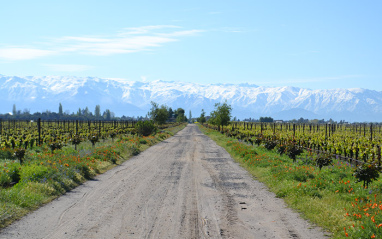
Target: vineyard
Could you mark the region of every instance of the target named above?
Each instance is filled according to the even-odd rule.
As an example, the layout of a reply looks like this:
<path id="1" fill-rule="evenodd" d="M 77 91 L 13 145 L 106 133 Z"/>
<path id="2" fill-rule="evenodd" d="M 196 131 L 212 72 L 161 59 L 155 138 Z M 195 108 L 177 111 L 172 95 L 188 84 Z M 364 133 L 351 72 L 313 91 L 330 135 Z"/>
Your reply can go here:
<path id="1" fill-rule="evenodd" d="M 307 218 L 333 233 L 335 238 L 351 237 L 356 238 L 380 238 L 382 234 L 382 198 L 381 183 L 379 176 L 381 169 L 381 150 L 380 146 L 382 142 L 381 126 L 372 124 L 352 125 L 323 124 L 319 125 L 274 123 L 259 123 L 233 122 L 224 128 L 207 124 L 204 132 L 211 137 L 215 137 L 232 155 L 258 179 L 266 183 L 277 196 L 283 198 L 294 208 L 304 213 Z"/>
<path id="2" fill-rule="evenodd" d="M 236 138 L 252 144 L 258 144 L 264 143 L 268 145 L 270 149 L 277 147 L 284 146 L 292 143 L 299 147 L 309 151 L 313 151 L 317 153 L 327 153 L 336 157 L 356 164 L 360 164 L 377 160 L 380 165 L 382 137 L 381 125 L 365 124 L 303 124 L 281 123 L 258 123 L 234 122 L 229 126 L 221 131 L 228 136 Z"/>
<path id="3" fill-rule="evenodd" d="M 17 218 L 73 188 L 85 181 L 123 162 L 131 156 L 160 141 L 169 137 L 182 128 L 186 124 L 172 123 L 156 127 L 153 123 L 119 121 L 19 121 L 0 121 L 0 229 Z"/>
<path id="4" fill-rule="evenodd" d="M 93 136 L 103 139 L 116 136 L 117 134 L 132 133 L 134 134 L 134 126 L 135 122 L 123 121 L 44 121 L 20 121 L 16 120 L 2 121 L 0 120 L 0 144 L 2 147 L 9 148 L 22 147 L 26 149 L 38 145 L 52 143 L 59 143 L 66 144 L 76 136 L 85 139 L 89 139 Z"/>

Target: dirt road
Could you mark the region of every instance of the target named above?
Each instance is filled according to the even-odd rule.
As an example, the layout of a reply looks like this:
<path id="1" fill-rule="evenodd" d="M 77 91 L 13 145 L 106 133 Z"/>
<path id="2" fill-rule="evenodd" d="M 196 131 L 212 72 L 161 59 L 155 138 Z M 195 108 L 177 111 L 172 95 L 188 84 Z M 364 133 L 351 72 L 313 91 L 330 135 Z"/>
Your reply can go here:
<path id="1" fill-rule="evenodd" d="M 228 153 L 203 134 L 195 125 L 190 125 L 173 137 L 158 144 L 110 171 L 84 184 L 3 230 L 0 234 L 0 238 L 48 238 L 195 238 L 325 238 L 323 233 L 298 217 L 296 213 L 285 207 L 283 201 L 268 191 L 264 185 L 252 179 L 250 175 L 233 161 Z"/>

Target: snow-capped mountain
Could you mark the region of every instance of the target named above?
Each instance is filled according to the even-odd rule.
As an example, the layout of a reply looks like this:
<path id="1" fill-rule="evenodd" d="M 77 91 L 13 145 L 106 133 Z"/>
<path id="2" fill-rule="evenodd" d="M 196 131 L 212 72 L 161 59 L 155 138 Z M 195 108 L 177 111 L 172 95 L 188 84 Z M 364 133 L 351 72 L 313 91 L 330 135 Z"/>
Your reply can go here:
<path id="1" fill-rule="evenodd" d="M 142 81 L 131 81 L 120 79 L 104 79 L 92 77 L 61 77 L 56 76 L 36 77 L 21 77 L 0 75 L 0 113 L 11 112 L 14 103 L 18 110 L 28 109 L 32 112 L 49 110 L 57 113 L 59 102 L 63 105 L 64 111 L 76 112 L 80 108 L 88 107 L 92 112 L 97 104 L 101 105 L 101 110 L 109 109 L 119 116 L 145 116 L 149 109 L 151 101 L 166 105 L 174 109 L 181 107 L 187 111 L 192 110 L 193 116 L 199 116 L 202 108 L 208 113 L 213 110 L 215 103 L 227 101 L 233 108 L 233 115 L 241 119 L 250 117 L 256 119 L 262 116 L 271 116 L 278 119 L 318 118 L 353 121 L 382 121 L 382 92 L 363 89 L 346 89 L 314 90 L 291 87 L 263 87 L 250 84 L 202 84 L 179 82 L 168 82 L 159 80 L 150 82 Z"/>

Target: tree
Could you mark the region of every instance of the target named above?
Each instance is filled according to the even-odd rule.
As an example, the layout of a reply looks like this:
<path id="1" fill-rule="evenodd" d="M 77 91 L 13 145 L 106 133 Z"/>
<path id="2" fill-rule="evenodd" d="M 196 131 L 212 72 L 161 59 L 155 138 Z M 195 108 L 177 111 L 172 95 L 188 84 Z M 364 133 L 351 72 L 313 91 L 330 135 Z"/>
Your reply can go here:
<path id="1" fill-rule="evenodd" d="M 174 113 L 171 107 L 168 109 L 168 119 L 174 118 L 173 117 Z"/>
<path id="2" fill-rule="evenodd" d="M 189 117 L 188 120 L 189 120 L 191 124 L 192 122 L 191 123 L 192 119 L 192 114 L 190 109 L 189 113 Z"/>
<path id="3" fill-rule="evenodd" d="M 17 105 L 13 104 L 12 114 L 15 116 L 17 113 L 16 106 Z"/>
<path id="4" fill-rule="evenodd" d="M 206 122 L 204 109 L 202 109 L 200 117 L 197 119 L 198 122 L 203 124 L 204 123 Z"/>
<path id="5" fill-rule="evenodd" d="M 185 110 L 181 108 L 178 108 L 175 113 L 176 117 L 176 122 L 186 122 L 187 120 L 187 118 L 185 116 Z"/>
<path id="6" fill-rule="evenodd" d="M 260 117 L 259 121 L 262 122 L 273 122 L 274 121 L 272 117 Z"/>
<path id="7" fill-rule="evenodd" d="M 151 104 L 152 106 L 149 113 L 148 114 L 151 119 L 152 120 L 156 123 L 160 125 L 165 123 L 167 120 L 169 115 L 167 107 L 164 105 L 159 106 L 159 104 L 155 102 L 152 101 Z"/>
<path id="8" fill-rule="evenodd" d="M 100 118 L 101 116 L 101 112 L 100 105 L 96 105 L 95 109 L 95 113 L 94 113 L 96 118 Z"/>
<path id="9" fill-rule="evenodd" d="M 90 112 L 87 106 L 83 111 L 83 115 L 86 116 L 88 116 Z"/>
<path id="10" fill-rule="evenodd" d="M 58 112 L 61 116 L 63 113 L 63 108 L 61 103 L 59 103 L 59 110 Z"/>
<path id="11" fill-rule="evenodd" d="M 103 113 L 103 117 L 107 120 L 111 120 L 111 111 L 109 109 L 105 109 L 107 110 Z"/>
<path id="12" fill-rule="evenodd" d="M 223 127 L 228 125 L 230 120 L 231 116 L 232 107 L 226 103 L 228 102 L 226 100 L 223 104 L 219 103 L 215 103 L 215 109 L 212 113 L 211 111 L 211 117 L 209 121 L 211 124 L 216 125 L 220 128 L 221 125 L 223 129 Z"/>

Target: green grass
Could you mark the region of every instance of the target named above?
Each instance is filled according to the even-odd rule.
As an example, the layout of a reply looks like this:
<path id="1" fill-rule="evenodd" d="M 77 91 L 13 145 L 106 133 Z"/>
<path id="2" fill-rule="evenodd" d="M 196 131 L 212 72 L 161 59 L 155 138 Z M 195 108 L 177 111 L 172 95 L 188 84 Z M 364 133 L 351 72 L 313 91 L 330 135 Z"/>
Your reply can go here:
<path id="1" fill-rule="evenodd" d="M 134 155 L 138 154 L 153 145 L 173 135 L 185 127 L 185 124 L 174 127 L 165 129 L 153 136 L 143 137 L 128 135 L 121 135 L 111 140 L 112 139 L 101 140 L 93 147 L 90 141 L 84 142 L 77 146 L 77 151 L 72 145 L 68 145 L 52 153 L 48 146 L 36 147 L 27 150 L 24 162 L 21 166 L 18 160 L 10 159 L 9 149 L 0 149 L 0 195 L 0 228 L 4 227 L 23 216 L 47 203 L 91 178 L 112 168 L 122 163 Z"/>
<path id="2" fill-rule="evenodd" d="M 255 179 L 265 183 L 276 196 L 283 199 L 289 206 L 299 212 L 303 218 L 308 220 L 330 232 L 333 238 L 343 238 L 347 235 L 351 238 L 370 238 L 374 235 L 377 239 L 382 237 L 382 207 L 381 180 L 375 181 L 365 189 L 362 184 L 356 181 L 353 175 L 354 167 L 344 162 L 334 160 L 332 166 L 325 167 L 320 171 L 311 160 L 299 160 L 295 163 L 285 155 L 280 155 L 274 150 L 267 150 L 261 146 L 252 146 L 227 137 L 219 132 L 200 126 L 202 131 L 219 145 L 225 148 L 238 163 L 252 174 Z M 304 158 L 309 154 L 305 153 Z"/>

